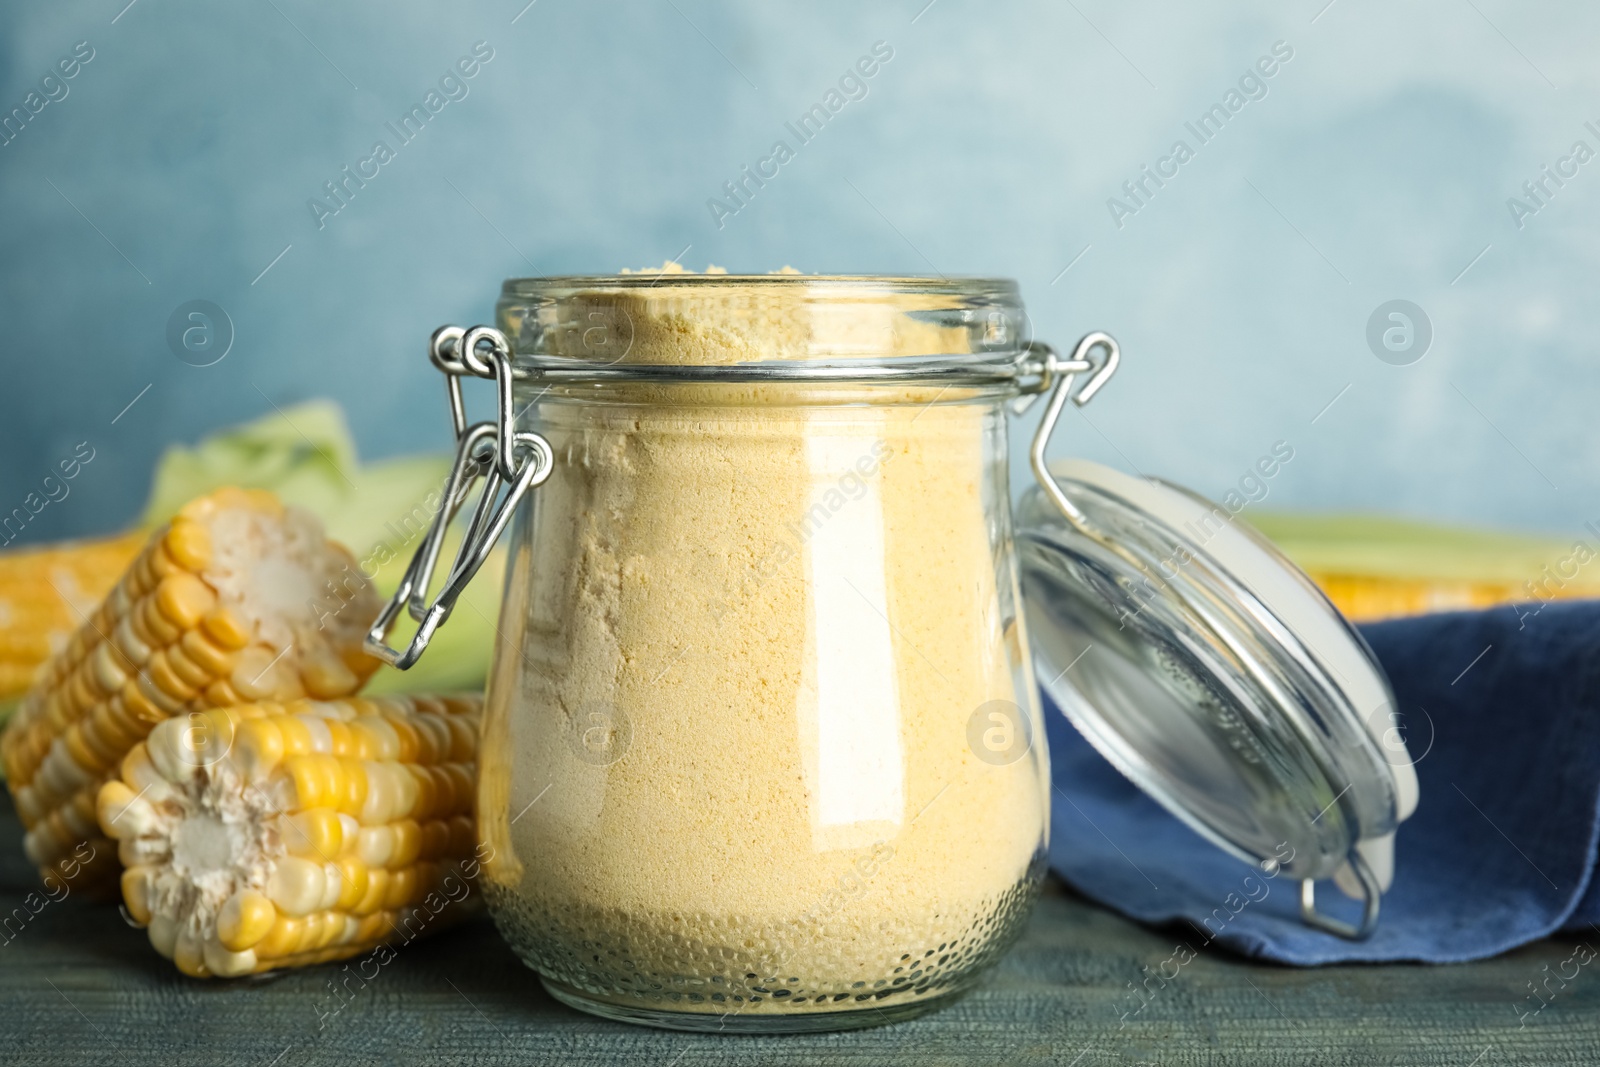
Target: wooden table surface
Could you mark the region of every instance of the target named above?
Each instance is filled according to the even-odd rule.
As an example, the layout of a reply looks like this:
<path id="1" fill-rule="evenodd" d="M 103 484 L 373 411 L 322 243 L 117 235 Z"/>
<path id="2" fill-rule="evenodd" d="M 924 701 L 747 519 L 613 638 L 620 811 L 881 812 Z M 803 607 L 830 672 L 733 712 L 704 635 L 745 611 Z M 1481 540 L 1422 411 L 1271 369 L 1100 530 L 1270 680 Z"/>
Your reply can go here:
<path id="1" fill-rule="evenodd" d="M 296 1067 L 353 1064 L 645 1064 L 667 1067 L 707 1064 L 888 1065 L 993 1064 L 1334 1065 L 1592 1065 L 1600 1063 L 1600 969 L 1586 967 L 1537 1015 L 1518 1024 L 1529 986 L 1572 956 L 1581 940 L 1551 940 L 1488 962 L 1444 967 L 1356 966 L 1301 970 L 1247 963 L 1213 949 L 1204 951 L 1124 1024 L 1121 1016 L 1133 1002 L 1127 985 L 1171 956 L 1184 930 L 1145 930 L 1056 886 L 1047 891 L 1022 941 L 978 988 L 943 1010 L 907 1023 L 851 1033 L 774 1037 L 699 1036 L 612 1024 L 572 1011 L 551 1000 L 484 921 L 406 948 L 336 1016 L 323 1022 L 334 965 L 240 983 L 182 978 L 113 907 L 69 896 L 30 914 L 22 899 L 37 886 L 19 848 L 20 829 L 8 800 L 0 803 L 0 1064 Z"/>

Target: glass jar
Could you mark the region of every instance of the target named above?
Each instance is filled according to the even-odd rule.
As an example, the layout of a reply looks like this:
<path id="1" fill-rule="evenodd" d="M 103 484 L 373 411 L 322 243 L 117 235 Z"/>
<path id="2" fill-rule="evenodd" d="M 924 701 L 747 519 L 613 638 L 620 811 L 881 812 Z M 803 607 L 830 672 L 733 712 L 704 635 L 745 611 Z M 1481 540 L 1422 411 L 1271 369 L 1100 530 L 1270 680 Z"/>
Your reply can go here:
<path id="1" fill-rule="evenodd" d="M 449 506 L 373 634 L 372 649 L 403 668 L 415 659 L 511 515 L 516 517 L 481 747 L 478 808 L 486 896 L 504 937 L 558 999 L 596 1015 L 692 1030 L 773 1031 L 870 1026 L 920 1013 L 966 988 L 1021 932 L 1043 873 L 1051 791 L 1007 479 L 1007 405 L 1053 390 L 1034 450 L 1037 519 L 1024 539 L 1043 590 L 1045 690 L 1120 767 L 1221 846 L 1260 862 L 1282 863 L 1261 828 L 1309 842 L 1288 873 L 1310 879 L 1340 874 L 1376 909 L 1387 839 L 1404 805 L 1368 722 L 1387 690 L 1354 633 L 1268 548 L 1253 562 L 1208 544 L 1174 564 L 1178 515 L 1139 488 L 1097 485 L 1090 466 L 1061 481 L 1046 472 L 1043 447 L 1066 402 L 1084 403 L 1117 369 L 1116 343 L 1092 333 L 1067 360 L 1028 339 L 1014 282 L 967 279 L 668 275 L 507 281 L 494 328 L 440 330 L 431 355 L 448 376 L 460 448 L 445 500 L 458 503 L 473 476 L 488 481 L 438 600 L 426 596 Z M 499 383 L 499 422 L 465 425 L 458 378 L 477 375 Z M 402 603 L 422 624 L 404 653 L 382 643 Z M 1227 580 L 1238 612 L 1218 612 L 1213 601 Z M 1104 659 L 1068 673 L 1099 641 Z"/>

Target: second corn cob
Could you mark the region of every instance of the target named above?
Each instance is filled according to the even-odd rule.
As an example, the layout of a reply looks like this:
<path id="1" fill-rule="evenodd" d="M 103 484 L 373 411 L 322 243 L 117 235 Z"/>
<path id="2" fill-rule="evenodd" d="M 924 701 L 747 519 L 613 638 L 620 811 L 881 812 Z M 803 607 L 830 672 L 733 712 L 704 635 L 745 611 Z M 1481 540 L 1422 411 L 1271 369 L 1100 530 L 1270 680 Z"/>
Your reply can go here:
<path id="1" fill-rule="evenodd" d="M 1442 578 L 1409 578 L 1381 575 L 1308 572 L 1346 617 L 1359 623 L 1435 612 L 1477 610 L 1506 605 L 1520 615 L 1537 610 L 1539 604 L 1546 601 L 1600 597 L 1600 585 L 1591 580 L 1562 584 L 1546 583 L 1530 590 L 1526 581 L 1521 586 L 1508 582 Z"/>
<path id="2" fill-rule="evenodd" d="M 25 693 L 42 664 L 64 647 L 74 631 L 94 609 L 143 546 L 146 538 L 143 532 L 0 552 L 0 701 L 8 701 Z"/>
<path id="3" fill-rule="evenodd" d="M 161 724 L 123 760 L 121 776 L 102 787 L 97 812 L 104 831 L 119 840 L 126 909 L 147 928 L 154 947 L 191 977 L 233 976 L 351 957 L 381 944 L 440 929 L 470 909 L 464 906 L 479 860 L 471 811 L 480 698 L 389 697 L 238 706 Z M 184 732 L 194 728 L 206 738 L 207 760 L 190 760 Z"/>
<path id="4" fill-rule="evenodd" d="M 82 859 L 81 846 L 92 849 L 91 882 L 114 864 L 115 851 L 96 826 L 95 795 L 126 754 L 158 723 L 177 715 L 251 700 L 341 696 L 356 690 L 377 664 L 361 651 L 366 625 L 378 610 L 377 595 L 358 573 L 350 553 L 324 537 L 319 523 L 309 514 L 284 507 L 270 493 L 227 489 L 197 499 L 153 535 L 113 590 L 47 665 L 0 740 L 0 756 L 25 829 L 25 853 L 45 873 Z"/>

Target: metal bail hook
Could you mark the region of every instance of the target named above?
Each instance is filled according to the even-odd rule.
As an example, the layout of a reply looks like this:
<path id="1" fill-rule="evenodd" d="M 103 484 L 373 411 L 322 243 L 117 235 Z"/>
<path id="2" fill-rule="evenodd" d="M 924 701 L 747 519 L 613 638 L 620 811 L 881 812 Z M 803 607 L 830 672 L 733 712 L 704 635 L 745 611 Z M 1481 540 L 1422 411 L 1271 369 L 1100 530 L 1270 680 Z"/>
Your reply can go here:
<path id="1" fill-rule="evenodd" d="M 1068 399 L 1080 407 L 1089 402 L 1117 370 L 1120 360 L 1120 347 L 1109 334 L 1097 331 L 1087 334 L 1077 343 L 1070 358 L 1063 361 L 1053 347 L 1038 341 L 1029 342 L 1028 349 L 1041 356 L 1039 391 L 1050 389 L 1054 385 L 1043 419 L 1032 440 L 1030 451 L 1030 464 L 1037 481 L 1068 520 L 1082 532 L 1087 527 L 1087 518 L 1067 497 L 1046 466 L 1045 452 Z M 1085 370 L 1092 370 L 1092 374 L 1080 389 L 1073 391 L 1078 374 Z M 1088 358 L 1095 350 L 1104 353 L 1098 364 Z"/>
<path id="2" fill-rule="evenodd" d="M 447 394 L 457 448 L 438 509 L 398 588 L 373 623 L 364 642 L 368 654 L 405 671 L 419 659 L 437 629 L 447 619 L 461 593 L 487 559 L 525 494 L 545 481 L 553 470 L 554 456 L 550 444 L 538 433 L 514 431 L 513 372 L 509 342 L 501 332 L 485 325 L 466 330 L 447 325 L 433 332 L 429 347 L 430 362 L 446 375 Z M 427 597 L 448 527 L 480 478 L 485 481 L 443 586 L 431 603 Z M 496 420 L 467 425 L 459 378 L 467 374 L 496 380 L 497 410 Z M 387 636 L 403 607 L 418 623 L 417 631 L 403 651 L 387 645 Z M 475 351 L 483 340 L 490 344 L 487 355 Z"/>
<path id="3" fill-rule="evenodd" d="M 1301 881 L 1301 917 L 1303 922 L 1310 926 L 1349 940 L 1365 940 L 1374 932 L 1378 921 L 1382 890 L 1377 877 L 1356 848 L 1351 848 L 1347 858 L 1350 867 L 1356 877 L 1362 892 L 1362 917 L 1358 924 L 1352 924 L 1331 918 L 1317 910 L 1315 900 L 1315 881 L 1308 879 Z"/>
<path id="4" fill-rule="evenodd" d="M 458 441 L 465 433 L 467 425 L 463 398 L 460 383 L 460 376 L 469 372 L 459 358 L 460 342 L 464 332 L 462 328 L 452 325 L 445 325 L 436 330 L 430 339 L 429 356 L 433 365 L 445 375 L 447 394 L 455 435 Z"/>
<path id="5" fill-rule="evenodd" d="M 474 482 L 484 474 L 492 460 L 488 452 L 492 452 L 495 431 L 492 423 L 482 422 L 473 425 L 460 435 L 456 458 L 447 477 L 439 510 L 430 525 L 424 540 L 407 571 L 404 582 L 409 583 L 408 612 L 418 622 L 422 621 L 428 609 L 427 596 L 448 525 L 458 513 Z"/>

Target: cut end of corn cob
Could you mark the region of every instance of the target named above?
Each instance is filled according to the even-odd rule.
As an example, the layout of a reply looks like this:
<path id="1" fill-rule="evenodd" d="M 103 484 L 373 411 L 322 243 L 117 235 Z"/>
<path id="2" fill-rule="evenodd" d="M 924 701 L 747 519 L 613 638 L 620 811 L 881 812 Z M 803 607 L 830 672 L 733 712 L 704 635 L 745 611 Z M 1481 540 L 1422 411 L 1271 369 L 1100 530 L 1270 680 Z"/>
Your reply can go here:
<path id="1" fill-rule="evenodd" d="M 268 492 L 223 489 L 191 502 L 165 527 L 155 532 L 104 600 L 45 667 L 0 740 L 7 781 L 27 832 L 24 850 L 45 873 L 58 869 L 84 841 L 115 854 L 95 824 L 95 795 L 126 754 L 157 724 L 174 716 L 248 701 L 341 696 L 355 691 L 378 664 L 361 651 L 365 632 L 380 603 L 347 549 L 327 540 L 313 515 L 284 506 Z"/>
<path id="2" fill-rule="evenodd" d="M 162 723 L 123 760 L 122 773 L 99 790 L 98 819 L 105 832 L 116 839 L 123 864 L 122 890 L 129 914 L 147 926 L 153 946 L 191 977 L 235 976 L 350 957 L 385 943 L 435 931 L 469 912 L 469 884 L 479 871 L 472 813 L 479 698 L 390 697 L 243 705 Z M 194 761 L 188 730 L 213 739 L 209 761 Z"/>

